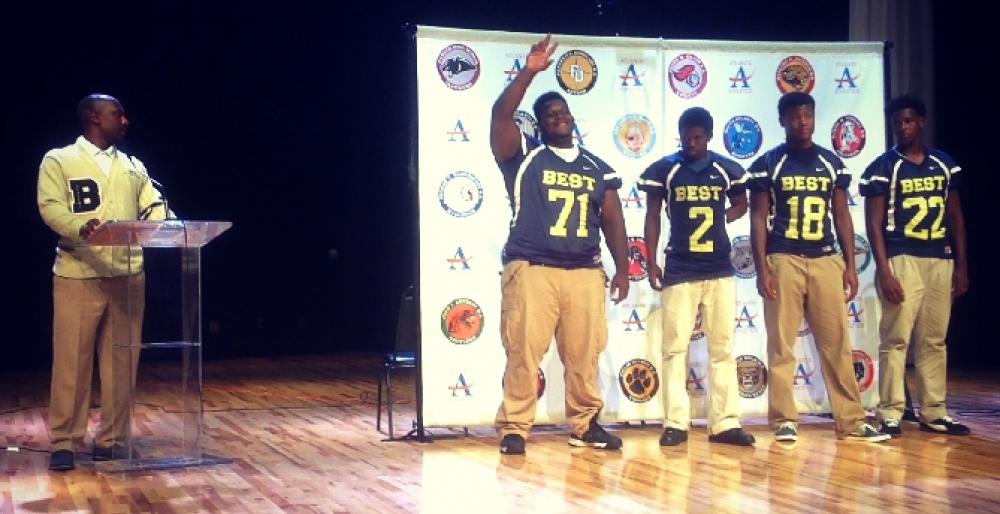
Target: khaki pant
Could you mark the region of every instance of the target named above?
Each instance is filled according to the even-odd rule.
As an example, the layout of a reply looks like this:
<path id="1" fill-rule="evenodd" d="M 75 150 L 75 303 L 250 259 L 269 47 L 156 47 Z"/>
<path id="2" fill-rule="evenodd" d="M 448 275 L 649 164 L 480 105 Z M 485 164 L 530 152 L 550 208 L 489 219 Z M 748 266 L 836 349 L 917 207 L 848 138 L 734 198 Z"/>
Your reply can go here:
<path id="1" fill-rule="evenodd" d="M 101 387 L 101 421 L 93 442 L 101 448 L 124 444 L 128 433 L 132 391 L 138 359 L 144 306 L 144 274 L 135 275 L 110 278 L 72 279 L 55 276 L 53 282 L 54 313 L 53 334 L 53 359 L 49 424 L 52 450 L 80 450 L 86 433 L 91 395 L 92 374 L 95 349 L 98 356 Z"/>
<path id="2" fill-rule="evenodd" d="M 688 368 L 687 356 L 699 306 L 702 310 L 702 328 L 708 340 L 710 386 L 709 433 L 715 434 L 740 426 L 738 415 L 739 401 L 736 366 L 733 354 L 733 339 L 736 295 L 734 278 L 725 278 L 685 282 L 664 288 L 662 292 L 663 315 L 662 320 L 662 344 L 664 383 L 663 404 L 665 413 L 664 426 L 687 431 L 690 424 L 690 399 L 686 388 Z"/>
<path id="3" fill-rule="evenodd" d="M 598 415 L 604 404 L 598 388 L 598 357 L 607 345 L 605 274 L 602 268 L 566 269 L 530 264 L 525 261 L 514 261 L 505 265 L 502 276 L 502 298 L 501 335 L 507 358 L 503 381 L 504 398 L 496 417 L 496 428 L 499 435 L 518 434 L 526 438 L 535 418 L 539 364 L 555 336 L 558 352 L 565 369 L 565 413 L 574 435 L 581 436 L 588 430 L 590 421 Z"/>
<path id="4" fill-rule="evenodd" d="M 900 420 L 904 409 L 905 397 L 903 389 L 907 348 L 912 340 L 914 344 L 914 361 L 917 377 L 916 399 L 920 406 L 920 418 L 925 421 L 932 421 L 947 416 L 945 401 L 946 395 L 946 336 L 949 323 L 952 303 L 951 293 L 954 264 L 952 260 L 899 255 L 890 259 L 891 269 L 903 289 L 905 300 L 900 304 L 892 304 L 884 300 L 879 289 L 882 309 L 879 354 L 879 395 L 878 417 L 883 420 Z"/>
<path id="5" fill-rule="evenodd" d="M 775 429 L 782 422 L 798 422 L 799 416 L 795 402 L 793 380 L 796 362 L 794 350 L 798 331 L 804 315 L 812 330 L 838 435 L 844 435 L 855 430 L 865 419 L 866 414 L 860 402 L 860 394 L 853 366 L 852 352 L 846 313 L 846 296 L 843 286 L 844 260 L 838 255 L 814 258 L 785 254 L 772 254 L 767 256 L 768 265 L 775 279 L 778 297 L 775 301 L 764 300 L 765 322 L 768 335 L 769 395 L 769 419 Z"/>

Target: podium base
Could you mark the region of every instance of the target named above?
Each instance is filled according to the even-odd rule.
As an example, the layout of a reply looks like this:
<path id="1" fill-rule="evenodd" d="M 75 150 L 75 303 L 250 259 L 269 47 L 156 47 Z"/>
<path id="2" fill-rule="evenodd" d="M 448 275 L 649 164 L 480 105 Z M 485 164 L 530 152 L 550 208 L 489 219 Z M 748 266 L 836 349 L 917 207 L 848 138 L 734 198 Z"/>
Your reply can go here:
<path id="1" fill-rule="evenodd" d="M 202 466 L 233 463 L 232 459 L 203 454 L 199 457 L 173 457 L 125 460 L 116 460 L 94 463 L 94 469 L 101 473 L 108 474 L 128 473 Z"/>

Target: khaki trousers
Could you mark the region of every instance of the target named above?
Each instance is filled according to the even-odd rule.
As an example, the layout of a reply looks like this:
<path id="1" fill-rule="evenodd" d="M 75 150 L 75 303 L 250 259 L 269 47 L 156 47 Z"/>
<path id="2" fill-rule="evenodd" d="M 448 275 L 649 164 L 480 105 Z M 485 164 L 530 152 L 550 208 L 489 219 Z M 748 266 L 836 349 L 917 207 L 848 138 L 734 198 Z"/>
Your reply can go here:
<path id="1" fill-rule="evenodd" d="M 733 338 L 736 304 L 735 281 L 731 276 L 717 279 L 686 282 L 666 287 L 662 291 L 663 316 L 662 321 L 662 344 L 664 383 L 663 403 L 665 412 L 664 427 L 688 431 L 690 423 L 690 398 L 686 387 L 688 370 L 687 355 L 699 308 L 702 308 L 702 328 L 708 340 L 710 392 L 709 433 L 716 434 L 739 426 L 739 399 L 735 359 L 733 353 Z"/>
<path id="2" fill-rule="evenodd" d="M 947 416 L 945 401 L 946 395 L 947 356 L 945 340 L 950 319 L 952 300 L 951 293 L 954 264 L 950 259 L 931 258 L 901 255 L 890 258 L 891 269 L 902 287 L 905 299 L 900 305 L 885 301 L 879 288 L 882 311 L 880 326 L 879 369 L 879 395 L 878 417 L 883 420 L 899 420 L 902 416 L 906 399 L 903 390 L 907 349 L 912 340 L 914 346 L 914 361 L 917 378 L 916 399 L 920 406 L 920 418 L 928 422 Z"/>
<path id="3" fill-rule="evenodd" d="M 796 362 L 794 347 L 803 316 L 807 320 L 813 332 L 837 433 L 842 436 L 855 430 L 865 419 L 866 414 L 860 402 L 860 394 L 854 371 L 842 277 L 846 268 L 842 257 L 838 255 L 813 258 L 787 254 L 772 254 L 767 256 L 768 267 L 775 278 L 779 298 L 774 301 L 764 300 L 765 322 L 768 335 L 769 395 L 769 420 L 774 428 L 784 422 L 798 423 L 799 415 L 795 402 L 793 380 Z"/>
<path id="4" fill-rule="evenodd" d="M 102 447 L 124 444 L 128 431 L 132 392 L 138 360 L 144 305 L 144 273 L 134 275 L 108 278 L 72 279 L 55 276 L 53 280 L 54 317 L 53 328 L 53 362 L 49 411 L 50 445 L 52 450 L 80 450 L 86 433 L 91 395 L 92 374 L 95 350 L 98 356 L 101 391 L 101 421 L 94 438 L 94 445 Z"/>
<path id="5" fill-rule="evenodd" d="M 507 358 L 503 380 L 504 396 L 496 417 L 496 428 L 499 435 L 517 434 L 526 438 L 535 418 L 537 397 L 537 380 L 540 362 L 555 336 L 557 349 L 565 369 L 565 413 L 574 435 L 581 436 L 588 430 L 590 421 L 598 415 L 604 405 L 598 386 L 598 357 L 607 345 L 607 333 L 605 275 L 602 268 L 564 269 L 540 265 L 532 265 L 525 261 L 512 261 L 505 266 L 502 275 L 502 298 L 501 335 Z"/>

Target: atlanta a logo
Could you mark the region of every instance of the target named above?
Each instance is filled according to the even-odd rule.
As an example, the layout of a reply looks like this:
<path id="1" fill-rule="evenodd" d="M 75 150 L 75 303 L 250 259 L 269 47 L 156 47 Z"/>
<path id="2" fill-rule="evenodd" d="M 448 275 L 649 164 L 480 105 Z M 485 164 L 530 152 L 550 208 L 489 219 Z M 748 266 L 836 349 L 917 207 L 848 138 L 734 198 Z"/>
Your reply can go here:
<path id="1" fill-rule="evenodd" d="M 706 393 L 705 380 L 706 376 L 703 370 L 705 364 L 701 363 L 691 363 L 691 367 L 689 367 L 686 384 L 686 388 L 690 397 L 703 397 Z"/>
<path id="2" fill-rule="evenodd" d="M 844 63 L 842 66 L 842 71 L 838 77 L 833 80 L 837 83 L 835 93 L 851 92 L 857 92 L 858 88 L 857 82 L 861 74 L 853 73 L 851 69 L 854 63 Z"/>
<path id="3" fill-rule="evenodd" d="M 471 258 L 466 257 L 462 247 L 457 247 L 455 254 L 450 258 L 446 259 L 449 264 L 449 270 L 467 270 L 471 269 L 469 262 Z"/>
<path id="4" fill-rule="evenodd" d="M 645 320 L 640 315 L 637 309 L 633 308 L 627 318 L 622 322 L 625 326 L 624 332 L 634 332 L 645 331 Z"/>
<path id="5" fill-rule="evenodd" d="M 753 333 L 757 331 L 758 317 L 759 316 L 756 302 L 737 302 L 737 312 L 735 330 L 739 333 Z"/>
<path id="6" fill-rule="evenodd" d="M 628 191 L 628 196 L 621 199 L 623 208 L 628 209 L 634 208 L 643 210 L 645 202 L 645 193 L 639 190 L 637 184 L 633 183 L 631 187 Z"/>
<path id="7" fill-rule="evenodd" d="M 624 73 L 618 76 L 621 81 L 620 86 L 623 89 L 642 87 L 643 85 L 641 77 L 645 75 L 645 71 L 641 74 L 637 71 L 635 63 L 629 63 Z"/>
<path id="8" fill-rule="evenodd" d="M 470 140 L 468 136 L 469 132 L 465 128 L 463 122 L 459 119 L 458 119 L 453 129 L 447 132 L 449 137 L 448 142 L 469 142 Z"/>
<path id="9" fill-rule="evenodd" d="M 455 384 L 449 387 L 452 397 L 459 397 L 458 391 L 462 391 L 464 397 L 471 397 L 472 395 L 471 390 L 472 384 L 467 382 L 464 376 L 464 374 L 460 373 L 457 378 Z"/>
<path id="10" fill-rule="evenodd" d="M 800 359 L 797 364 L 793 378 L 793 385 L 800 387 L 812 387 L 813 383 L 813 376 L 815 372 L 815 368 L 814 367 L 809 359 Z"/>
<path id="11" fill-rule="evenodd" d="M 747 93 L 751 92 L 750 81 L 753 77 L 752 71 L 747 71 L 752 63 L 749 61 L 737 61 L 730 63 L 737 66 L 735 73 L 728 79 L 730 83 L 729 91 L 732 93 Z"/>
<path id="12" fill-rule="evenodd" d="M 863 319 L 864 309 L 858 299 L 849 302 L 847 312 L 849 324 L 853 327 L 864 327 L 864 317 Z"/>
<path id="13" fill-rule="evenodd" d="M 509 83 L 514 81 L 522 69 L 520 58 L 515 57 L 512 64 L 510 68 L 504 71 L 506 77 L 505 82 Z"/>

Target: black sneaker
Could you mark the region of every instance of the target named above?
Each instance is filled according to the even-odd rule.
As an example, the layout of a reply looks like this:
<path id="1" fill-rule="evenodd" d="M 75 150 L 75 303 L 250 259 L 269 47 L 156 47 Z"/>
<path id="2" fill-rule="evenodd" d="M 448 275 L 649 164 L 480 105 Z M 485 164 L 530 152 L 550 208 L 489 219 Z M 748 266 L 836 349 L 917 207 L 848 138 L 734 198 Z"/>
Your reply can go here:
<path id="1" fill-rule="evenodd" d="M 709 435 L 709 442 L 729 444 L 740 446 L 753 446 L 755 442 L 754 436 L 746 432 L 742 428 L 738 427 L 723 431 L 717 434 L 713 434 Z"/>
<path id="2" fill-rule="evenodd" d="M 948 416 L 936 420 L 928 422 L 920 421 L 920 430 L 930 432 L 949 435 L 969 435 L 971 432 L 967 426 Z"/>
<path id="3" fill-rule="evenodd" d="M 508 455 L 521 455 L 525 454 L 525 440 L 521 435 L 515 434 L 507 434 L 502 439 L 500 446 L 500 453 Z"/>
<path id="4" fill-rule="evenodd" d="M 878 442 L 882 442 L 891 439 L 891 435 L 880 432 L 868 423 L 861 423 L 853 432 L 846 434 L 845 439 L 851 441 Z"/>
<path id="5" fill-rule="evenodd" d="M 899 420 L 887 419 L 882 422 L 881 427 L 879 431 L 884 434 L 888 434 L 892 437 L 900 437 L 902 433 Z"/>
<path id="6" fill-rule="evenodd" d="M 664 431 L 659 441 L 660 446 L 676 446 L 688 440 L 688 435 L 687 431 L 682 430 L 670 427 L 667 427 Z"/>
<path id="7" fill-rule="evenodd" d="M 787 442 L 797 442 L 797 430 L 795 424 L 791 422 L 782 422 L 774 432 L 776 441 Z"/>
<path id="8" fill-rule="evenodd" d="M 67 471 L 75 469 L 74 458 L 74 453 L 69 450 L 56 450 L 51 452 L 49 469 L 55 471 Z"/>
<path id="9" fill-rule="evenodd" d="M 621 439 L 606 432 L 606 431 L 592 419 L 589 430 L 582 436 L 571 435 L 569 441 L 569 445 L 577 447 L 590 447 L 599 449 L 616 450 L 622 448 L 622 441 Z"/>
<path id="10" fill-rule="evenodd" d="M 912 407 L 908 407 L 903 410 L 902 420 L 907 421 L 915 422 L 920 421 L 916 413 Z"/>

